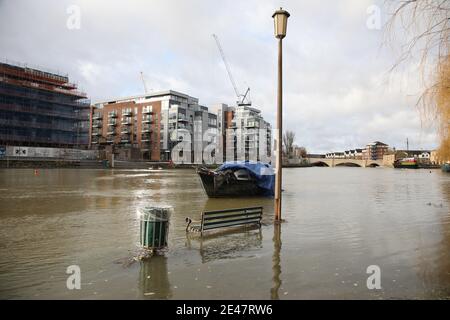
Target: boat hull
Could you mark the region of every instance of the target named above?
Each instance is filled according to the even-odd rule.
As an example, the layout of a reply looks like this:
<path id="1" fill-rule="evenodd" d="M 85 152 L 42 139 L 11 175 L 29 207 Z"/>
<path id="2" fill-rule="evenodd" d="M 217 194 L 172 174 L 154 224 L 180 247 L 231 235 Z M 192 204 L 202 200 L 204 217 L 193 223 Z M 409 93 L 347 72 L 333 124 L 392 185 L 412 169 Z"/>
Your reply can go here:
<path id="1" fill-rule="evenodd" d="M 400 160 L 396 160 L 393 164 L 394 168 L 400 168 L 411 169 L 415 169 L 419 168 L 418 162 L 414 159 L 398 159 Z"/>
<path id="2" fill-rule="evenodd" d="M 418 167 L 418 165 L 416 164 L 394 164 L 394 168 L 413 169 L 417 169 Z"/>
<path id="3" fill-rule="evenodd" d="M 201 171 L 197 171 L 198 174 L 201 180 L 204 189 L 209 198 L 232 197 L 245 197 L 264 196 L 268 192 L 257 185 L 255 181 L 229 179 L 224 181 L 223 178 L 215 174 L 211 171 L 207 172 Z"/>

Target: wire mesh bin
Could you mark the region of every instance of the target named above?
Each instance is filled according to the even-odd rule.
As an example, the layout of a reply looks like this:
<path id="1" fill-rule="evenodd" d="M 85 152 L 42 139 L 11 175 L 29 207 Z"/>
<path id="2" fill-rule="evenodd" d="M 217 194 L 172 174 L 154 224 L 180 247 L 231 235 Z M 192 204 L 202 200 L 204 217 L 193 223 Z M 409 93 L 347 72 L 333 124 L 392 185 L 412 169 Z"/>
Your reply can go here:
<path id="1" fill-rule="evenodd" d="M 144 247 L 150 249 L 159 249 L 167 247 L 169 226 L 170 214 L 170 207 L 145 207 L 140 209 L 140 244 Z"/>

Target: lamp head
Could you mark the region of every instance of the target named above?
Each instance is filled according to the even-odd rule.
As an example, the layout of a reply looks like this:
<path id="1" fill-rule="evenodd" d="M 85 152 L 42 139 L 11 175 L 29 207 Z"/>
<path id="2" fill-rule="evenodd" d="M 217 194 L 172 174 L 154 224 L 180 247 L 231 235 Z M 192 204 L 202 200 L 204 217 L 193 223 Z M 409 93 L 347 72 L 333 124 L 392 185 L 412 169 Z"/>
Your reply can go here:
<path id="1" fill-rule="evenodd" d="M 287 26 L 287 21 L 290 14 L 286 11 L 281 8 L 275 12 L 272 16 L 274 19 L 275 37 L 281 39 L 285 37 L 286 36 Z"/>

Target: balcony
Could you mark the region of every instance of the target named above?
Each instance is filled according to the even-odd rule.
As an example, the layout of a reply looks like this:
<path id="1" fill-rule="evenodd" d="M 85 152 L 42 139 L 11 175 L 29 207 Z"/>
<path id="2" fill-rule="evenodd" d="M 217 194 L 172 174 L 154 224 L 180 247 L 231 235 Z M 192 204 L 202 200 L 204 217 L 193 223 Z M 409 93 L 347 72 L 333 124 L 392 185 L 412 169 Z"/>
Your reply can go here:
<path id="1" fill-rule="evenodd" d="M 151 116 L 147 116 L 142 118 L 142 123 L 149 123 L 153 122 L 153 118 Z"/>
<path id="2" fill-rule="evenodd" d="M 153 131 L 152 128 L 148 127 L 142 127 L 142 128 L 141 132 L 144 133 L 149 133 Z"/>
<path id="3" fill-rule="evenodd" d="M 143 114 L 150 114 L 154 112 L 152 112 L 152 108 L 151 106 L 147 106 L 143 108 L 142 111 Z"/>
<path id="4" fill-rule="evenodd" d="M 108 124 L 108 126 L 116 126 L 117 124 L 117 122 L 115 121 L 109 121 Z"/>
<path id="5" fill-rule="evenodd" d="M 94 119 L 92 120 L 101 120 L 103 118 L 102 114 L 96 113 L 94 113 L 92 118 Z"/>
<path id="6" fill-rule="evenodd" d="M 121 123 L 123 124 L 121 125 L 131 125 L 132 123 L 131 119 L 127 118 L 125 119 L 123 119 Z"/>
<path id="7" fill-rule="evenodd" d="M 109 118 L 117 118 L 117 113 L 115 112 L 109 112 L 108 115 Z"/>
<path id="8" fill-rule="evenodd" d="M 149 133 L 143 133 L 141 136 L 141 141 L 147 141 L 151 140 L 151 134 Z"/>
<path id="9" fill-rule="evenodd" d="M 178 122 L 188 122 L 188 119 L 185 117 L 178 117 Z"/>
<path id="10" fill-rule="evenodd" d="M 102 127 L 102 123 L 98 121 L 94 121 L 96 122 L 93 122 L 92 127 L 94 128 L 98 128 Z"/>
<path id="11" fill-rule="evenodd" d="M 130 134 L 131 132 L 131 130 L 127 128 L 122 128 L 121 133 L 122 134 Z"/>
<path id="12" fill-rule="evenodd" d="M 99 136 L 102 134 L 100 132 L 96 131 L 94 131 L 94 133 L 93 131 L 91 135 L 94 136 Z"/>
<path id="13" fill-rule="evenodd" d="M 116 132 L 114 131 L 108 131 L 107 134 L 109 136 L 115 136 L 116 134 Z"/>
<path id="14" fill-rule="evenodd" d="M 132 115 L 132 111 L 130 110 L 123 110 L 122 112 L 122 116 L 131 117 Z"/>

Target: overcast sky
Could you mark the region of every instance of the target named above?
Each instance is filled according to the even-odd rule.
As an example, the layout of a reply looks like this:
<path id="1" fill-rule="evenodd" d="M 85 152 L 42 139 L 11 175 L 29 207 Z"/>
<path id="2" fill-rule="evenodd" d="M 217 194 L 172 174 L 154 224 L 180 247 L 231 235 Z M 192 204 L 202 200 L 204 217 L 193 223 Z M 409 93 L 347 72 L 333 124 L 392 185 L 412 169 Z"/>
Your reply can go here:
<path id="1" fill-rule="evenodd" d="M 406 147 L 406 137 L 410 142 L 410 148 L 421 149 L 435 148 L 437 144 L 435 133 L 426 123 L 422 125 L 420 116 L 415 106 L 420 90 L 419 74 L 413 63 L 393 72 L 389 72 L 398 55 L 395 49 L 383 44 L 385 36 L 384 30 L 367 28 L 367 20 L 373 17 L 369 8 L 375 4 L 381 9 L 381 23 L 385 23 L 388 16 L 382 1 L 367 0 L 239 1 L 149 0 L 145 1 L 53 0 L 0 0 L 0 58 L 36 65 L 67 73 L 93 101 L 145 93 L 139 72 L 143 71 L 149 88 L 155 91 L 172 89 L 199 98 L 202 105 L 210 106 L 219 102 L 233 104 L 236 99 L 212 34 L 218 35 L 240 92 L 250 87 L 253 106 L 261 109 L 266 120 L 274 124 L 276 104 L 277 43 L 273 35 L 273 11 L 281 6 L 290 12 L 287 36 L 284 41 L 284 129 L 296 131 L 296 143 L 305 147 L 311 152 L 342 151 L 346 149 L 361 147 L 374 140 L 382 141 L 398 149 Z M 80 12 L 80 28 L 70 29 L 66 25 L 75 26 L 70 5 L 76 5 Z"/>

